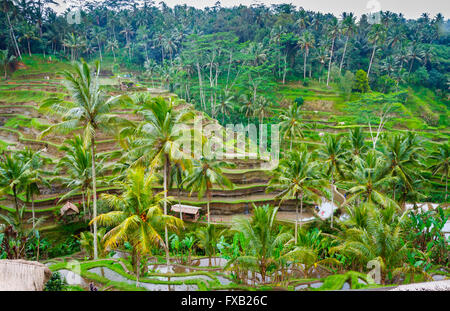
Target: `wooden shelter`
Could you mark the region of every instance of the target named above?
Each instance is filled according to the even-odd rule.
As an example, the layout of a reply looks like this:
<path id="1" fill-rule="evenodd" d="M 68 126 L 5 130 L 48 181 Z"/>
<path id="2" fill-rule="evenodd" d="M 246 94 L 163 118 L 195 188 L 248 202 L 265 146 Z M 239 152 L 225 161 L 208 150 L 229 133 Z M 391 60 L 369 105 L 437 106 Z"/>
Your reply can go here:
<path id="1" fill-rule="evenodd" d="M 17 260 L 0 260 L 0 291 L 42 291 L 45 285 L 53 273 L 45 265 L 35 261 L 28 261 L 19 259 Z"/>
<path id="2" fill-rule="evenodd" d="M 171 211 L 179 214 L 181 219 L 184 220 L 188 220 L 197 221 L 200 215 L 200 211 L 201 207 L 192 206 L 188 205 L 176 204 L 171 207 Z"/>
<path id="3" fill-rule="evenodd" d="M 60 209 L 60 214 L 61 216 L 66 215 L 70 215 L 79 214 L 79 210 L 78 210 L 77 206 L 69 201 L 67 201 L 64 206 Z"/>

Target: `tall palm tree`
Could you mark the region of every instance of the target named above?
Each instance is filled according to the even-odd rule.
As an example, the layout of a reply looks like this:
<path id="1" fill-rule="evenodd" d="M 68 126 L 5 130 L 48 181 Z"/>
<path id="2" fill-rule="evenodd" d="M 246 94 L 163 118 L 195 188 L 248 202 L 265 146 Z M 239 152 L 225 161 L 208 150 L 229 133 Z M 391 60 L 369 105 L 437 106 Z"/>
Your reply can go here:
<path id="1" fill-rule="evenodd" d="M 114 62 L 115 64 L 116 60 L 115 50 L 119 49 L 119 45 L 117 40 L 113 38 L 107 42 L 106 49 L 107 52 L 110 51 L 113 53 Z"/>
<path id="2" fill-rule="evenodd" d="M 304 31 L 300 37 L 298 41 L 298 44 L 304 52 L 304 79 L 306 79 L 306 61 L 309 53 L 309 49 L 314 48 L 315 43 L 315 39 L 313 34 L 312 33 L 308 31 Z"/>
<path id="3" fill-rule="evenodd" d="M 233 183 L 228 178 L 223 175 L 222 169 L 233 167 L 233 164 L 227 162 L 215 160 L 215 156 L 208 155 L 206 156 L 202 156 L 199 161 L 193 161 L 193 171 L 185 180 L 186 188 L 191 189 L 190 193 L 197 192 L 198 194 L 198 198 L 202 198 L 206 193 L 207 201 L 207 216 L 208 224 L 210 224 L 210 202 L 212 198 L 212 188 L 214 184 L 223 188 L 228 187 L 226 188 L 233 189 Z"/>
<path id="4" fill-rule="evenodd" d="M 336 175 L 339 175 L 342 179 L 344 176 L 342 169 L 345 164 L 346 156 L 346 151 L 342 137 L 338 137 L 334 135 L 327 135 L 324 139 L 325 144 L 323 146 L 319 151 L 319 156 L 327 168 L 326 175 L 330 177 L 330 183 L 331 187 L 330 191 L 332 207 L 334 205 L 334 201 L 335 181 Z M 332 210 L 331 219 L 331 227 L 333 227 L 333 222 L 334 210 Z"/>
<path id="5" fill-rule="evenodd" d="M 348 42 L 351 35 L 352 36 L 356 31 L 356 18 L 352 12 L 348 13 L 344 12 L 342 15 L 343 21 L 342 19 L 342 24 L 341 26 L 342 32 L 346 37 L 343 53 L 340 64 L 339 71 L 341 73 L 347 49 Z"/>
<path id="6" fill-rule="evenodd" d="M 374 24 L 370 30 L 368 37 L 372 44 L 373 44 L 373 48 L 371 57 L 367 73 L 367 77 L 369 77 L 373 62 L 376 49 L 380 43 L 381 44 L 385 39 L 386 33 L 386 29 L 384 25 L 382 24 Z"/>
<path id="7" fill-rule="evenodd" d="M 53 131 L 59 131 L 65 133 L 71 132 L 81 127 L 83 129 L 84 146 L 90 145 L 91 151 L 92 193 L 93 191 L 93 218 L 97 216 L 96 168 L 95 138 L 98 131 L 107 132 L 112 132 L 118 125 L 127 123 L 126 120 L 122 119 L 111 113 L 112 109 L 128 97 L 118 96 L 107 98 L 101 89 L 98 80 L 100 72 L 99 62 L 95 63 L 93 72 L 83 59 L 82 62 L 73 65 L 74 73 L 68 71 L 64 71 L 65 84 L 72 98 L 73 102 L 64 101 L 60 98 L 53 97 L 46 100 L 41 106 L 41 109 L 62 115 L 62 122 L 51 125 L 41 133 L 41 137 Z M 94 239 L 94 258 L 97 258 L 96 241 Z M 97 225 L 94 221 L 94 236 L 97 236 Z"/>
<path id="8" fill-rule="evenodd" d="M 164 241 L 159 232 L 164 227 L 170 227 L 173 231 L 183 227 L 183 222 L 179 218 L 164 214 L 161 207 L 166 201 L 161 193 L 154 195 L 151 187 L 155 180 L 155 176 L 151 174 L 145 174 L 145 169 L 138 166 L 129 170 L 125 182 L 118 182 L 123 190 L 121 195 L 107 194 L 102 194 L 102 197 L 107 203 L 114 210 L 105 214 L 102 214 L 92 219 L 91 223 L 97 223 L 101 226 L 114 227 L 104 235 L 104 248 L 114 249 L 123 245 L 126 241 L 130 243 L 137 252 L 137 277 L 139 281 L 140 263 L 140 259 L 142 255 L 151 255 L 152 248 L 161 246 L 167 250 L 169 246 Z"/>
<path id="9" fill-rule="evenodd" d="M 327 87 L 329 84 L 331 71 L 331 67 L 333 56 L 335 40 L 339 36 L 340 32 L 339 24 L 337 18 L 333 17 L 329 23 L 327 33 L 328 31 L 328 36 L 331 37 L 332 45 L 331 43 L 330 56 L 328 68 L 327 83 Z"/>
<path id="10" fill-rule="evenodd" d="M 256 96 L 254 115 L 258 118 L 259 124 L 263 124 L 264 120 L 264 119 L 271 111 L 270 106 L 271 106 L 268 100 L 268 99 L 263 96 L 258 96 L 257 98 Z"/>
<path id="11" fill-rule="evenodd" d="M 135 163 L 139 163 L 144 164 L 148 162 L 152 171 L 162 164 L 163 168 L 163 180 L 164 194 L 166 199 L 164 202 L 164 214 L 167 215 L 167 195 L 169 176 L 169 172 L 171 163 L 184 163 L 190 159 L 191 155 L 182 150 L 182 132 L 180 128 L 183 124 L 191 122 L 195 114 L 191 111 L 178 111 L 174 109 L 172 101 L 168 102 L 163 98 L 157 98 L 144 102 L 139 112 L 144 117 L 144 122 L 136 129 L 135 133 L 136 139 L 132 144 L 130 149 Z M 166 226 L 165 231 L 165 242 L 168 246 L 168 232 Z M 168 250 L 166 248 L 166 252 L 167 266 L 170 260 Z M 194 138 L 197 136 L 194 132 Z"/>
<path id="12" fill-rule="evenodd" d="M 23 33 L 21 37 L 20 37 L 18 41 L 21 42 L 26 39 L 29 56 L 31 56 L 31 48 L 30 41 L 40 40 L 40 39 L 36 34 L 35 28 L 26 24 L 24 25 L 26 25 L 23 31 Z"/>
<path id="13" fill-rule="evenodd" d="M 197 244 L 199 248 L 203 249 L 208 257 L 209 261 L 209 266 L 211 266 L 211 259 L 215 254 L 216 250 L 216 246 L 219 240 L 219 233 L 215 225 L 208 224 L 207 226 L 202 227 L 198 228 L 195 232 L 195 236 L 197 240 Z"/>
<path id="14" fill-rule="evenodd" d="M 317 194 L 325 185 L 324 179 L 320 178 L 317 163 L 313 162 L 311 155 L 307 150 L 305 146 L 301 146 L 300 151 L 289 153 L 287 157 L 281 161 L 279 166 L 275 171 L 275 175 L 270 181 L 267 191 L 277 190 L 278 189 L 282 191 L 276 195 L 276 199 L 281 199 L 280 204 L 285 200 L 294 198 L 296 203 L 295 239 L 297 239 L 298 225 L 299 221 L 298 212 L 298 203 L 300 203 L 300 217 L 302 217 L 303 211 L 303 201 L 305 197 L 315 200 L 319 199 Z"/>
<path id="15" fill-rule="evenodd" d="M 364 141 L 365 140 L 365 136 L 361 128 L 362 127 L 356 127 L 350 130 L 349 131 L 348 139 L 351 149 L 351 155 L 355 156 L 359 156 L 362 157 L 362 156 L 365 152 L 367 148 Z"/>
<path id="16" fill-rule="evenodd" d="M 430 158 L 435 164 L 431 166 L 432 174 L 435 175 L 438 173 L 442 174 L 441 180 L 445 179 L 445 201 L 447 200 L 448 192 L 448 179 L 450 172 L 450 146 L 447 142 L 447 144 L 443 144 L 439 146 L 438 150 L 435 150 L 430 157 Z"/>
<path id="17" fill-rule="evenodd" d="M 249 120 L 250 116 L 254 115 L 255 108 L 255 104 L 253 100 L 252 101 L 252 97 L 246 94 L 244 94 L 240 96 L 239 100 L 242 104 L 241 109 L 240 107 L 240 112 L 245 114 L 244 115 L 247 117 L 247 121 L 248 125 L 250 123 Z"/>
<path id="18" fill-rule="evenodd" d="M 293 102 L 290 106 L 288 110 L 282 112 L 280 117 L 281 121 L 280 123 L 280 127 L 284 133 L 283 135 L 283 139 L 290 139 L 290 147 L 289 151 L 292 152 L 292 148 L 293 140 L 298 137 L 303 138 L 304 136 L 303 132 L 303 128 L 307 125 L 301 122 L 302 117 L 301 114 L 301 106 L 297 102 Z"/>

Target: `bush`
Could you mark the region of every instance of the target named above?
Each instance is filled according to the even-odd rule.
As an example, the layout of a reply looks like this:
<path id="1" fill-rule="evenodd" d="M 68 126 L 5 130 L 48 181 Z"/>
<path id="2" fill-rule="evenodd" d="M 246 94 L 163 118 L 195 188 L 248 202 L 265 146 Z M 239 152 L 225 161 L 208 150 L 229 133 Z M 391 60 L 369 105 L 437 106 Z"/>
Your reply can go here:
<path id="1" fill-rule="evenodd" d="M 44 290 L 47 291 L 62 291 L 66 289 L 67 285 L 66 281 L 65 280 L 60 274 L 59 272 L 54 272 L 51 277 L 49 281 L 46 284 Z"/>
<path id="2" fill-rule="evenodd" d="M 363 93 L 370 91 L 370 89 L 366 72 L 363 70 L 361 69 L 357 71 L 355 77 L 355 82 L 353 86 L 353 91 Z"/>
<path id="3" fill-rule="evenodd" d="M 298 104 L 296 105 L 299 107 L 303 105 L 304 101 L 303 97 L 298 97 L 293 101 Z"/>

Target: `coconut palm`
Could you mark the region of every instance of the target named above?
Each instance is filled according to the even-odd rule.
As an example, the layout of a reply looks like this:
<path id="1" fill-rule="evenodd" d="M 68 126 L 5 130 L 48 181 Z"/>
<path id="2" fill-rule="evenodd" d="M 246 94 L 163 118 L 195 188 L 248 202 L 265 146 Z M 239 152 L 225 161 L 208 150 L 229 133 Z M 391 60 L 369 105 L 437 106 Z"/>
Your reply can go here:
<path id="1" fill-rule="evenodd" d="M 74 73 L 68 71 L 64 71 L 65 84 L 74 102 L 63 101 L 65 100 L 55 97 L 49 98 L 41 105 L 41 109 L 58 114 L 62 116 L 62 122 L 51 125 L 41 133 L 41 137 L 53 131 L 58 131 L 64 133 L 69 133 L 81 127 L 83 130 L 83 138 L 85 147 L 90 144 L 91 152 L 92 189 L 93 195 L 93 216 L 95 219 L 97 215 L 96 170 L 95 136 L 99 131 L 106 132 L 112 132 L 118 125 L 130 123 L 122 119 L 111 113 L 113 107 L 118 106 L 122 100 L 129 99 L 124 96 L 118 96 L 107 98 L 101 89 L 98 80 L 100 72 L 99 62 L 95 63 L 94 70 L 91 70 L 86 62 L 83 59 L 82 62 L 73 65 Z M 94 237 L 97 233 L 97 225 L 94 221 Z M 97 258 L 97 251 L 94 250 L 95 258 Z M 96 249 L 96 240 L 94 240 L 94 245 Z"/>
<path id="2" fill-rule="evenodd" d="M 61 183 L 71 190 L 62 196 L 59 201 L 63 201 L 81 191 L 83 211 L 85 217 L 87 216 L 86 205 L 86 199 L 90 198 L 89 190 L 92 186 L 92 159 L 90 146 L 85 147 L 81 136 L 74 136 L 73 139 L 66 140 L 59 150 L 66 154 L 59 160 L 56 167 L 68 177 L 60 177 L 59 179 Z M 96 154 L 96 176 L 100 176 L 105 167 L 103 164 L 103 159 L 100 159 Z M 87 205 L 89 208 L 89 203 Z"/>
<path id="3" fill-rule="evenodd" d="M 349 130 L 348 140 L 350 145 L 351 150 L 350 151 L 352 156 L 359 156 L 361 157 L 365 152 L 367 148 L 364 141 L 365 140 L 365 136 L 361 128 L 359 127 L 353 127 L 355 128 Z"/>
<path id="4" fill-rule="evenodd" d="M 280 204 L 285 200 L 290 199 L 295 199 L 296 205 L 295 238 L 295 241 L 297 238 L 298 226 L 299 219 L 298 214 L 298 203 L 300 203 L 300 217 L 302 217 L 303 211 L 303 201 L 305 197 L 315 200 L 318 200 L 317 192 L 319 192 L 325 184 L 324 180 L 320 178 L 317 163 L 313 162 L 311 155 L 307 150 L 305 146 L 301 146 L 300 151 L 289 153 L 287 157 L 281 161 L 279 166 L 275 171 L 275 176 L 270 180 L 267 192 L 278 189 L 282 191 L 276 195 L 276 199 L 281 199 Z"/>
<path id="5" fill-rule="evenodd" d="M 262 282 L 265 282 L 268 268 L 272 265 L 277 265 L 276 257 L 280 246 L 284 245 L 291 237 L 291 233 L 280 231 L 276 223 L 276 218 L 278 207 L 272 207 L 265 205 L 263 206 L 254 206 L 254 211 L 251 218 L 247 218 L 240 216 L 233 217 L 232 222 L 231 231 L 242 233 L 244 238 L 248 243 L 247 247 L 242 250 L 242 255 L 234 258 L 227 263 L 226 267 L 235 264 L 248 266 L 258 270 L 261 275 Z"/>
<path id="6" fill-rule="evenodd" d="M 244 94 L 239 97 L 239 101 L 242 105 L 239 112 L 244 113 L 245 117 L 247 117 L 247 124 L 250 124 L 249 120 L 250 116 L 253 116 L 256 109 L 255 104 L 252 99 L 252 97 L 246 94 Z"/>
<path id="7" fill-rule="evenodd" d="M 448 192 L 448 180 L 450 169 L 450 146 L 447 142 L 447 144 L 443 144 L 439 146 L 438 150 L 435 150 L 429 158 L 435 163 L 429 168 L 432 170 L 432 174 L 435 175 L 440 172 L 441 176 L 441 182 L 445 177 L 445 201 L 447 200 Z"/>
<path id="8" fill-rule="evenodd" d="M 210 224 L 210 202 L 212 198 L 212 188 L 214 184 L 222 188 L 228 187 L 226 188 L 233 189 L 233 183 L 228 178 L 224 176 L 222 169 L 233 167 L 233 164 L 223 161 L 217 161 L 214 155 L 203 155 L 199 161 L 193 161 L 193 168 L 192 172 L 185 180 L 186 189 L 191 189 L 190 196 L 193 192 L 197 192 L 199 200 L 206 194 L 207 200 L 207 215 L 208 224 Z"/>
<path id="9" fill-rule="evenodd" d="M 425 150 L 421 147 L 421 143 L 418 139 L 417 135 L 411 133 L 406 136 L 402 136 L 398 134 L 387 136 L 381 148 L 387 162 L 386 174 L 398 177 L 403 189 L 401 190 L 405 193 L 414 191 L 414 183 L 418 180 L 423 178 L 420 174 L 421 167 L 423 167 L 421 153 Z M 393 184 L 393 198 L 395 201 L 395 194 L 396 186 L 400 186 L 400 184 Z"/>
<path id="10" fill-rule="evenodd" d="M 113 54 L 114 62 L 115 64 L 116 60 L 115 50 L 119 49 L 119 45 L 117 40 L 113 38 L 107 42 L 106 49 L 107 52 L 111 51 Z"/>
<path id="11" fill-rule="evenodd" d="M 368 35 L 369 41 L 373 44 L 373 48 L 367 73 L 367 77 L 369 77 L 371 69 L 375 54 L 376 49 L 380 43 L 381 44 L 385 39 L 386 33 L 386 29 L 384 25 L 382 24 L 374 24 L 370 30 L 370 31 Z"/>
<path id="12" fill-rule="evenodd" d="M 4 69 L 4 78 L 6 81 L 7 77 L 7 71 L 9 64 L 11 64 L 17 58 L 13 55 L 8 56 L 8 51 L 7 49 L 5 50 L 0 50 L 0 62 Z"/>
<path id="13" fill-rule="evenodd" d="M 40 39 L 36 34 L 36 30 L 34 27 L 27 24 L 24 25 L 26 25 L 23 31 L 23 33 L 21 37 L 20 36 L 18 41 L 21 42 L 24 40 L 27 42 L 27 45 L 29 56 L 31 56 L 31 48 L 30 41 L 40 40 Z"/>
<path id="14" fill-rule="evenodd" d="M 21 228 L 22 216 L 18 202 L 18 194 L 25 190 L 26 185 L 28 184 L 32 176 L 31 167 L 30 161 L 25 162 L 22 158 L 17 156 L 16 154 L 8 153 L 4 153 L 0 159 L 0 192 L 3 193 L 12 192 L 14 200 L 15 214 L 16 220 L 19 229 Z"/>
<path id="15" fill-rule="evenodd" d="M 351 196 L 348 196 L 345 204 L 348 204 L 357 200 L 362 199 L 364 202 L 375 203 L 385 207 L 392 205 L 398 207 L 397 203 L 386 196 L 386 190 L 392 183 L 397 181 L 398 177 L 391 176 L 385 174 L 387 164 L 380 153 L 373 149 L 372 148 L 364 157 L 353 157 L 353 163 L 354 167 L 347 172 L 350 177 L 350 180 L 340 182 L 348 188 L 348 192 Z"/>
<path id="16" fill-rule="evenodd" d="M 346 37 L 343 53 L 341 60 L 339 69 L 339 73 L 341 73 L 347 49 L 348 42 L 351 35 L 352 36 L 356 31 L 356 18 L 353 13 L 348 13 L 344 12 L 342 15 L 342 19 L 343 17 L 341 28 L 342 32 Z"/>
<path id="17" fill-rule="evenodd" d="M 333 17 L 330 22 L 329 22 L 327 31 L 328 35 L 331 39 L 332 43 L 331 46 L 329 63 L 328 67 L 327 82 L 327 86 L 329 85 L 331 70 L 331 65 L 333 57 L 334 47 L 335 41 L 337 37 L 338 37 L 340 33 L 340 29 L 339 24 L 337 18 Z"/>
<path id="18" fill-rule="evenodd" d="M 364 269 L 369 261 L 375 260 L 379 263 L 381 270 L 381 282 L 385 285 L 386 276 L 397 268 L 403 262 L 409 248 L 404 239 L 405 235 L 404 227 L 407 220 L 407 213 L 397 214 L 397 210 L 394 206 L 390 206 L 383 209 L 376 208 L 373 204 L 368 203 L 365 207 L 364 214 L 365 222 L 361 223 L 363 225 L 354 225 L 354 221 L 349 220 L 349 225 L 335 237 L 338 245 L 329 249 L 331 254 L 339 253 L 351 259 L 353 268 L 357 268 Z"/>
<path id="19" fill-rule="evenodd" d="M 211 259 L 216 253 L 216 246 L 219 240 L 219 233 L 216 226 L 208 224 L 207 226 L 202 227 L 198 228 L 195 232 L 195 236 L 197 240 L 197 245 L 199 248 L 204 250 L 206 256 L 208 256 L 209 262 L 209 266 L 211 266 Z"/>
<path id="20" fill-rule="evenodd" d="M 182 125 L 191 122 L 195 114 L 191 111 L 183 111 L 179 112 L 174 109 L 172 100 L 168 101 L 162 98 L 155 98 L 144 102 L 139 112 L 144 117 L 144 122 L 136 129 L 134 134 L 136 138 L 130 147 L 131 153 L 134 158 L 133 163 L 149 164 L 151 171 L 162 165 L 163 167 L 163 179 L 164 195 L 166 199 L 164 202 L 164 215 L 167 215 L 167 195 L 170 167 L 171 163 L 179 163 L 184 165 L 191 158 L 190 151 L 182 150 L 182 144 L 183 132 Z M 168 232 L 166 226 L 165 231 L 165 242 L 168 246 Z M 167 264 L 169 264 L 170 256 L 166 247 L 166 254 Z M 194 134 L 194 138 L 198 135 Z M 189 140 L 189 147 L 191 142 Z"/>
<path id="21" fill-rule="evenodd" d="M 121 195 L 108 194 L 102 194 L 102 198 L 114 210 L 105 214 L 100 215 L 91 220 L 91 224 L 97 222 L 100 226 L 104 226 L 108 228 L 114 227 L 104 235 L 104 247 L 107 249 L 114 249 L 128 242 L 132 245 L 137 254 L 137 258 L 136 262 L 139 263 L 141 256 L 151 255 L 153 247 L 162 247 L 168 250 L 168 244 L 166 244 L 159 233 L 164 227 L 168 227 L 172 230 L 176 230 L 183 227 L 183 222 L 179 218 L 164 214 L 161 207 L 162 205 L 167 203 L 162 193 L 154 194 L 151 187 L 155 180 L 155 176 L 151 174 L 146 174 L 143 167 L 138 166 L 128 171 L 127 178 L 124 182 L 118 182 L 123 191 Z M 138 263 L 137 268 L 137 277 L 139 280 L 139 273 L 140 269 Z"/>
<path id="22" fill-rule="evenodd" d="M 338 174 L 342 179 L 344 176 L 342 168 L 344 167 L 346 158 L 346 150 L 344 145 L 344 141 L 342 137 L 338 137 L 334 135 L 327 135 L 324 139 L 324 145 L 319 151 L 318 155 L 327 168 L 326 175 L 330 177 L 330 183 L 331 187 L 330 191 L 332 207 L 334 204 L 335 179 Z M 334 209 L 331 215 L 331 227 L 333 227 L 333 221 Z"/>
<path id="23" fill-rule="evenodd" d="M 28 203 L 31 199 L 32 217 L 33 230 L 35 229 L 36 221 L 34 203 L 34 196 L 40 194 L 39 184 L 44 185 L 50 187 L 48 180 L 44 176 L 43 165 L 44 167 L 45 162 L 49 162 L 49 159 L 45 159 L 41 156 L 40 151 L 36 152 L 29 148 L 27 148 L 19 153 L 19 157 L 21 157 L 24 162 L 30 164 L 30 177 L 25 187 L 26 200 Z"/>
<path id="24" fill-rule="evenodd" d="M 306 124 L 301 122 L 302 118 L 301 113 L 301 106 L 297 102 L 293 102 L 290 106 L 288 110 L 282 112 L 280 119 L 281 119 L 280 126 L 281 130 L 284 132 L 283 139 L 289 139 L 290 143 L 290 147 L 289 151 L 293 152 L 292 151 L 292 146 L 294 139 L 298 138 L 303 138 L 304 136 L 303 131 L 303 127 L 306 127 Z"/>
<path id="25" fill-rule="evenodd" d="M 270 105 L 269 101 L 265 97 L 261 96 L 257 96 L 255 102 L 254 116 L 258 118 L 259 124 L 263 124 L 264 120 L 265 117 L 271 112 Z"/>
<path id="26" fill-rule="evenodd" d="M 314 47 L 315 43 L 315 39 L 313 34 L 312 33 L 308 31 L 304 31 L 300 37 L 298 41 L 298 44 L 304 52 L 304 79 L 306 79 L 306 61 L 309 54 L 309 50 Z"/>

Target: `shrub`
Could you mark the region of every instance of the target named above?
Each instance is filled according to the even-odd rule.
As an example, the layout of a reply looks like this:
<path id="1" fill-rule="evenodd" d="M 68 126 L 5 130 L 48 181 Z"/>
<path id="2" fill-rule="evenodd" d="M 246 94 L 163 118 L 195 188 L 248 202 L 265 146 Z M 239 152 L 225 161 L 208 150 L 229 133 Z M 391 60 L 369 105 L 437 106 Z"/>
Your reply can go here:
<path id="1" fill-rule="evenodd" d="M 370 91 L 370 87 L 368 81 L 367 75 L 365 71 L 361 69 L 357 71 L 355 77 L 355 82 L 353 86 L 353 91 L 363 93 Z"/>
<path id="2" fill-rule="evenodd" d="M 66 281 L 65 280 L 60 274 L 59 272 L 54 272 L 51 277 L 49 281 L 46 284 L 44 290 L 47 291 L 62 291 L 66 289 L 67 285 Z"/>

